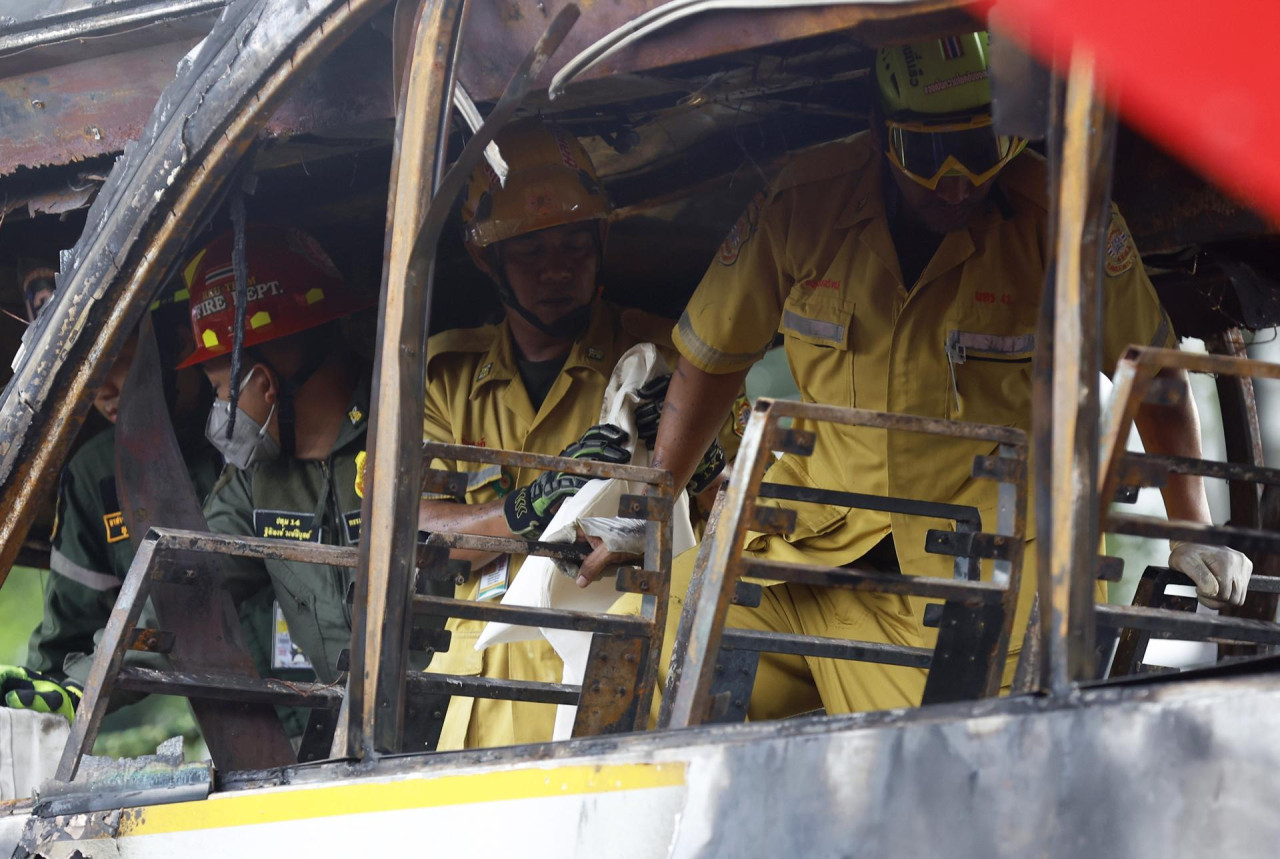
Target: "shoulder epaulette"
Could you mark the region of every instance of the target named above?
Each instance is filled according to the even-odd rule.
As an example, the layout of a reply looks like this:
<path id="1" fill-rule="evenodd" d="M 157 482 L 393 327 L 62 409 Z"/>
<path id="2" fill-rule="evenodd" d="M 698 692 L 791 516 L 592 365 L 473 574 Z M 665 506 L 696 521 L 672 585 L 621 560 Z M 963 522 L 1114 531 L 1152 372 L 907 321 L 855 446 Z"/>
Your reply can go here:
<path id="1" fill-rule="evenodd" d="M 842 175 L 855 172 L 863 168 L 873 153 L 873 149 L 869 135 L 864 132 L 856 135 L 816 146 L 798 153 L 783 169 L 770 187 L 774 193 L 783 190 L 817 182 L 825 182 Z"/>
<path id="2" fill-rule="evenodd" d="M 437 333 L 429 338 L 427 346 L 428 361 L 445 354 L 456 353 L 470 353 L 485 352 L 489 350 L 498 331 L 498 325 L 486 325 L 473 328 L 450 329 Z"/>
<path id="3" fill-rule="evenodd" d="M 674 348 L 671 335 L 676 320 L 664 317 L 635 308 L 625 308 L 620 310 L 619 323 L 624 331 L 641 342 L 650 342 L 663 347 Z"/>

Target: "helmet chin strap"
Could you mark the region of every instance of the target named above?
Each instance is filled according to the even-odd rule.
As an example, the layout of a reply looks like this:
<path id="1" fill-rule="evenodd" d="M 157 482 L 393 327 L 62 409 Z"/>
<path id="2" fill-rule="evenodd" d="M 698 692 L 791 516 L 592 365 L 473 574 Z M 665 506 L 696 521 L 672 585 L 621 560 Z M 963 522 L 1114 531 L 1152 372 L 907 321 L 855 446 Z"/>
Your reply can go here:
<path id="1" fill-rule="evenodd" d="M 263 355 L 256 353 L 252 354 L 253 361 L 266 367 L 275 375 L 279 385 L 278 398 L 278 419 L 280 451 L 281 457 L 287 459 L 292 458 L 296 451 L 296 414 L 295 409 L 296 393 L 318 369 L 326 356 L 315 351 L 292 376 L 286 377 Z"/>
<path id="2" fill-rule="evenodd" d="M 550 323 L 544 322 L 531 311 L 520 303 L 510 285 L 498 246 L 494 245 L 487 249 L 490 267 L 496 276 L 496 284 L 500 300 L 516 312 L 531 325 L 541 332 L 557 339 L 573 340 L 583 333 L 588 327 L 597 290 L 593 289 L 591 297 L 587 303 L 570 311 L 558 319 Z M 596 243 L 598 261 L 603 259 L 598 235 Z"/>

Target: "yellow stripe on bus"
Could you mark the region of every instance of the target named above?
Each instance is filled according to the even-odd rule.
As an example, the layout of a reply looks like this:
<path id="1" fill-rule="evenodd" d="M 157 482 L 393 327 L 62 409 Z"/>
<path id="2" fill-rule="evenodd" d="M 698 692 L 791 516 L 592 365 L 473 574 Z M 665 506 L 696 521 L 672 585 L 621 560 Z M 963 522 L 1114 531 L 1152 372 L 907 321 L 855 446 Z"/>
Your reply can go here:
<path id="1" fill-rule="evenodd" d="M 376 812 L 471 804 L 507 800 L 681 786 L 685 780 L 685 765 L 681 762 L 662 764 L 643 764 L 533 768 L 469 775 L 405 778 L 388 782 L 356 782 L 324 787 L 301 787 L 260 792 L 218 794 L 201 801 L 126 809 L 122 815 L 117 837 L 191 831 Z"/>

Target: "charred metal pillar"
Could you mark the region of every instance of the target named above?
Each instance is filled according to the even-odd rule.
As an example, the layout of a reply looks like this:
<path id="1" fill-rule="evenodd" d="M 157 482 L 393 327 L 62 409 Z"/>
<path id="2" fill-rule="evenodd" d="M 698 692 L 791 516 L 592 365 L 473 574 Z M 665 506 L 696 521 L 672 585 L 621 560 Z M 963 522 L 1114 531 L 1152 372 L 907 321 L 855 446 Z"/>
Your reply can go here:
<path id="1" fill-rule="evenodd" d="M 1098 477 L 1098 378 L 1100 370 L 1101 298 L 1100 287 L 1110 209 L 1109 195 L 1115 123 L 1098 96 L 1092 56 L 1078 51 L 1072 56 L 1063 109 L 1055 113 L 1057 184 L 1054 244 L 1052 383 L 1049 414 L 1040 414 L 1037 435 L 1047 434 L 1048 445 L 1038 444 L 1039 584 L 1042 641 L 1041 688 L 1060 694 L 1093 674 L 1094 626 L 1094 565 L 1100 537 L 1096 498 Z"/>
<path id="2" fill-rule="evenodd" d="M 443 167 L 453 80 L 453 63 L 465 0 L 427 0 L 420 8 L 407 79 L 397 119 L 382 292 L 379 306 L 378 351 L 373 372 L 377 383 L 372 402 L 368 445 L 369 461 L 361 520 L 365 523 L 356 588 L 349 693 L 348 754 L 357 757 L 398 748 L 401 733 L 417 531 L 416 514 L 420 493 L 426 323 L 431 301 L 432 265 L 412 266 L 415 241 Z"/>
<path id="3" fill-rule="evenodd" d="M 1264 466 L 1261 434 L 1253 381 L 1250 377 L 1222 375 L 1215 378 L 1221 413 L 1227 461 L 1255 466 Z M 1267 506 L 1268 522 L 1264 520 L 1258 485 L 1247 481 L 1230 481 L 1229 487 L 1231 525 L 1246 528 L 1275 528 L 1275 491 L 1270 492 L 1272 502 Z M 1242 606 L 1223 608 L 1223 613 L 1233 616 L 1263 620 L 1275 620 L 1280 602 L 1275 594 L 1251 592 Z M 1206 340 L 1206 347 L 1211 354 L 1247 357 L 1241 329 L 1234 328 Z M 1275 575 L 1280 558 L 1270 554 L 1254 554 L 1255 573 Z M 1219 644 L 1219 657 L 1254 655 L 1259 651 L 1254 645 Z"/>

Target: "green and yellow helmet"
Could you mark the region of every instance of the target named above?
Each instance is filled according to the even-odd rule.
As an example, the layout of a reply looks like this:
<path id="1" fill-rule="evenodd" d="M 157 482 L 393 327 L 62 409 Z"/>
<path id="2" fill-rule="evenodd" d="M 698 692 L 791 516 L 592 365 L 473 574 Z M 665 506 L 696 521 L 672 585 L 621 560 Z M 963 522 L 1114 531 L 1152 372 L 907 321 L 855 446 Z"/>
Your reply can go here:
<path id="1" fill-rule="evenodd" d="M 875 65 L 876 81 L 880 102 L 886 115 L 892 117 L 928 117 L 982 113 L 990 111 L 991 93 L 989 79 L 989 35 L 985 30 L 960 36 L 950 36 L 912 44 L 882 48 L 877 53 Z"/>
<path id="2" fill-rule="evenodd" d="M 1026 147 L 1025 139 L 995 133 L 991 125 L 991 93 L 989 75 L 989 33 L 980 32 L 879 49 L 875 64 L 877 92 L 885 126 L 885 154 L 893 165 L 915 181 L 933 190 L 947 176 L 965 176 L 976 186 L 987 182 Z"/>

